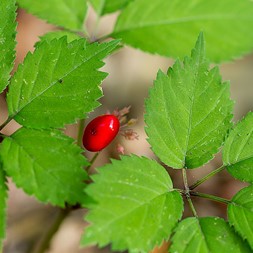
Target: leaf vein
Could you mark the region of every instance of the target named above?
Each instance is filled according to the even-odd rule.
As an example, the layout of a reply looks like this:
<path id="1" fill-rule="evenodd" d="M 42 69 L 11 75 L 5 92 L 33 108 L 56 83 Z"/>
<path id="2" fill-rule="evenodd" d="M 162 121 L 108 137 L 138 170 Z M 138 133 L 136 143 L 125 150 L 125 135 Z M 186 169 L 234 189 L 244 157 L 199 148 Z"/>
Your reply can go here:
<path id="1" fill-rule="evenodd" d="M 222 90 L 221 91 L 218 98 L 216 99 L 214 103 L 214 107 L 212 107 L 210 111 L 206 114 L 205 113 L 205 117 L 204 117 L 193 126 L 192 130 L 198 126 L 200 124 L 212 113 L 213 113 L 219 104 L 220 103 L 217 103 L 221 98 L 226 90 L 225 88 Z"/>
<path id="2" fill-rule="evenodd" d="M 69 71 L 64 74 L 64 75 L 59 78 L 62 79 L 74 72 L 77 69 L 84 64 L 86 64 L 93 58 L 97 55 L 106 50 L 108 49 L 106 48 L 110 47 L 110 45 L 109 43 L 106 47 L 101 47 L 103 48 L 97 51 L 93 54 L 87 58 L 86 58 L 83 60 Z M 30 104 L 36 99 L 42 95 L 55 85 L 57 82 L 58 84 L 58 80 L 57 80 L 52 83 L 45 89 L 38 94 L 33 98 L 26 104 L 17 110 L 11 117 L 14 117 L 19 113 L 27 106 Z"/>

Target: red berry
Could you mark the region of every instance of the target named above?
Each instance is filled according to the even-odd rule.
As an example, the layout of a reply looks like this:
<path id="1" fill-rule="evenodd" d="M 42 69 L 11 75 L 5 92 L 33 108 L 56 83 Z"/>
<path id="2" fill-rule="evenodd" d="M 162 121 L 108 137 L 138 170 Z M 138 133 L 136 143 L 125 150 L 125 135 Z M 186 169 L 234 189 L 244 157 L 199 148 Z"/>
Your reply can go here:
<path id="1" fill-rule="evenodd" d="M 103 149 L 114 139 L 118 132 L 120 127 L 120 123 L 117 117 L 113 115 L 102 115 L 97 117 L 90 122 L 85 129 L 83 137 L 83 144 L 84 146 L 87 150 L 95 152 L 99 151 Z"/>

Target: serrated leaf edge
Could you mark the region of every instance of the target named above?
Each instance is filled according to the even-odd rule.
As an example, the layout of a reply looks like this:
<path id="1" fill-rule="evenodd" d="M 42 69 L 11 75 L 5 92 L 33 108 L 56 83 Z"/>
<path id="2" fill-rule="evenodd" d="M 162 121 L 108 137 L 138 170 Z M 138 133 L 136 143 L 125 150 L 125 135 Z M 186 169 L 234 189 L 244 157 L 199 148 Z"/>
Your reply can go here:
<path id="1" fill-rule="evenodd" d="M 13 59 L 11 64 L 10 64 L 9 68 L 12 70 L 14 66 L 16 56 L 16 52 L 15 48 L 17 44 L 16 33 L 17 35 L 17 24 L 16 20 L 17 16 L 17 8 L 18 8 L 14 0 L 13 4 L 15 5 L 14 11 L 15 13 L 14 15 L 13 24 L 15 24 L 15 29 L 14 27 L 15 32 L 12 34 L 15 35 L 14 42 L 14 47 L 12 53 L 13 53 L 12 55 Z M 1 94 L 10 83 L 11 73 L 11 71 L 8 75 L 8 77 L 9 77 L 7 81 L 0 90 L 0 92 Z"/>
<path id="2" fill-rule="evenodd" d="M 8 191 L 7 179 L 4 170 L 3 172 L 5 179 L 4 184 L 5 192 L 4 197 L 5 207 L 3 211 L 4 214 L 5 212 L 5 218 L 4 216 L 5 224 L 4 230 L 6 230 L 7 210 L 8 206 L 7 208 Z M 6 236 L 6 231 L 4 231 L 3 238 L 0 238 L 0 252 L 2 253 L 3 242 Z"/>
<path id="3" fill-rule="evenodd" d="M 5 171 L 6 175 L 13 179 L 13 183 L 14 182 L 17 187 L 17 188 L 21 189 L 30 196 L 33 196 L 38 200 L 43 203 L 49 203 L 53 205 L 62 207 L 62 208 L 66 207 L 66 203 L 63 201 L 62 200 L 58 202 L 52 201 L 50 195 L 43 194 L 43 196 L 39 196 L 31 190 L 24 189 L 22 185 L 18 183 L 14 180 L 11 175 L 8 174 L 8 171 Z M 79 148 L 79 157 L 84 157 L 82 154 L 83 150 L 76 145 L 74 143 L 74 139 L 73 139 L 68 136 L 64 135 L 64 137 L 67 137 L 69 143 L 71 140 L 72 142 L 70 145 L 73 147 Z M 50 131 L 48 130 L 36 129 L 30 128 L 25 128 L 28 129 L 39 131 Z M 60 132 L 62 136 L 64 134 L 59 130 L 53 129 L 54 131 L 58 131 L 59 134 Z M 16 142 L 11 136 L 7 137 L 16 143 Z M 24 150 L 23 147 L 21 147 L 28 155 L 30 157 L 29 153 Z M 84 182 L 84 188 L 85 190 L 86 185 Z M 80 170 L 84 168 L 82 167 L 80 167 Z M 86 175 L 88 179 L 88 175 L 86 173 Z M 19 146 L 20 146 L 18 142 L 17 144 Z M 17 131 L 14 133 L 15 134 Z M 3 168 L 4 169 L 4 165 Z"/>
<path id="4" fill-rule="evenodd" d="M 108 51 L 111 52 L 115 51 L 120 40 L 112 40 L 114 41 L 106 42 L 101 44 L 96 42 L 97 43 L 92 43 L 98 46 L 103 44 L 107 44 L 107 47 L 103 48 L 102 50 L 97 52 L 88 58 L 87 58 L 83 61 L 77 66 L 69 72 L 60 78 L 64 78 L 65 77 L 77 68 L 81 66 L 82 64 L 86 63 L 93 58 L 98 54 L 111 47 L 112 48 Z M 102 73 L 106 76 L 100 81 L 101 82 L 97 85 L 101 92 L 101 96 L 98 97 L 94 102 L 94 104 L 95 108 L 89 112 L 83 113 L 83 117 L 76 117 L 70 122 L 66 122 L 62 124 L 57 125 L 57 128 L 62 128 L 67 124 L 72 124 L 77 123 L 78 120 L 86 117 L 87 113 L 89 113 L 93 111 L 101 104 L 98 100 L 103 96 L 101 85 L 101 84 L 108 75 L 108 73 L 95 69 L 100 73 Z M 57 81 L 55 81 L 46 89 L 37 96 L 35 97 L 17 111 L 16 110 L 13 114 L 9 115 L 9 118 L 14 118 L 28 105 L 35 99 L 51 88 L 56 84 L 57 84 Z M 27 59 L 28 59 L 34 55 L 40 48 L 44 47 L 45 44 L 50 45 L 49 41 L 44 41 L 40 43 L 39 47 L 36 47 L 35 51 L 32 53 L 29 52 L 25 58 L 23 63 L 18 66 L 17 73 L 20 67 L 23 69 L 23 67 L 26 63 Z M 66 36 L 61 37 L 63 38 L 58 39 L 56 38 L 51 41 L 58 41 L 62 40 L 65 45 L 69 46 L 77 41 L 85 41 L 84 39 L 80 39 L 72 41 L 73 42 L 68 43 L 67 40 Z M 55 126 L 53 127 L 36 127 L 34 126 L 30 128 L 37 129 L 45 129 L 56 128 Z M 100 62 L 102 68 L 105 64 L 104 60 L 99 59 L 98 61 Z M 7 93 L 7 102 L 8 100 L 8 94 L 10 93 Z M 90 44 L 86 44 L 87 47 Z"/>

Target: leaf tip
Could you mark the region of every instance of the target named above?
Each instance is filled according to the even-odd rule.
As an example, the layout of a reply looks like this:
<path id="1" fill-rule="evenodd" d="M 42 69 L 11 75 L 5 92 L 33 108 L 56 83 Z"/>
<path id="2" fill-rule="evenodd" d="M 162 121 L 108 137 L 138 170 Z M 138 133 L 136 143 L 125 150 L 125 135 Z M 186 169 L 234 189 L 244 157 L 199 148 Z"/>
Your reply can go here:
<path id="1" fill-rule="evenodd" d="M 191 56 L 196 59 L 196 60 L 200 62 L 204 60 L 205 60 L 206 51 L 205 46 L 205 40 L 203 31 L 202 30 L 199 34 L 198 38 L 195 44 L 195 46 L 192 50 Z"/>

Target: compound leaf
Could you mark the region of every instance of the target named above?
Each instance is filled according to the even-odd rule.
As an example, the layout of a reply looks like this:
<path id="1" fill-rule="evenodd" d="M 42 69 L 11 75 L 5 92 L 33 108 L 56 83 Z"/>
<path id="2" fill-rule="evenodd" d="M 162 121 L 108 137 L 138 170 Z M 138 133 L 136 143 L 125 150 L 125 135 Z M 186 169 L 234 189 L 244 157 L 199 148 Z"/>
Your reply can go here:
<path id="1" fill-rule="evenodd" d="M 251 251 L 248 246 L 233 230 L 229 225 L 229 224 L 222 219 L 217 217 L 213 217 L 197 218 L 192 217 L 182 220 L 176 228 L 174 236 L 172 238 L 172 245 L 169 251 L 171 253 L 221 253 L 219 252 L 228 253 L 250 253 Z"/>
<path id="2" fill-rule="evenodd" d="M 233 198 L 231 202 L 232 203 L 228 205 L 228 214 L 229 222 L 242 237 L 247 240 L 253 251 L 253 186 L 250 186 L 243 189 L 236 194 Z"/>
<path id="3" fill-rule="evenodd" d="M 209 161 L 218 150 L 222 144 L 226 135 L 227 131 L 231 126 L 232 110 L 233 104 L 230 98 L 229 83 L 222 83 L 220 74 L 217 67 L 208 71 L 208 63 L 205 56 L 205 49 L 203 35 L 201 33 L 191 56 L 184 59 L 183 66 L 178 60 L 168 71 L 168 75 L 159 71 L 154 86 L 150 91 L 149 97 L 146 102 L 146 112 L 145 119 L 147 126 L 146 131 L 149 138 L 148 140 L 151 145 L 154 152 L 164 163 L 174 168 L 193 168 L 198 167 Z"/>
<path id="4" fill-rule="evenodd" d="M 85 118 L 86 114 L 99 105 L 97 99 L 103 95 L 99 85 L 108 74 L 96 70 L 100 68 L 105 64 L 101 61 L 114 50 L 118 43 L 118 41 L 100 44 L 86 44 L 85 39 L 77 40 L 67 43 L 67 37 L 62 38 L 53 40 L 49 42 L 45 41 L 38 46 L 33 54 L 28 54 L 23 64 L 20 65 L 11 82 L 7 99 L 10 118 L 14 118 L 20 124 L 28 127 L 39 128 L 62 127 L 66 124 L 74 123 L 77 118 Z"/>
<path id="5" fill-rule="evenodd" d="M 122 9 L 126 7 L 132 0 L 90 0 L 91 3 L 94 8 L 99 16 L 100 16 L 114 12 Z"/>
<path id="6" fill-rule="evenodd" d="M 4 169 L 9 177 L 11 177 L 18 187 L 22 188 L 28 195 L 35 195 L 37 199 L 43 202 L 49 203 L 63 207 L 65 203 L 74 204 L 82 202 L 84 195 L 84 189 L 85 185 L 83 181 L 87 179 L 87 175 L 84 169 L 88 164 L 85 159 L 81 154 L 82 150 L 78 146 L 73 144 L 73 139 L 69 138 L 57 130 L 38 130 L 22 128 L 3 141 L 0 151 L 3 161 Z"/>
<path id="7" fill-rule="evenodd" d="M 122 251 L 127 249 L 131 252 L 148 252 L 153 249 L 156 245 L 160 245 L 164 239 L 168 239 L 173 228 L 181 217 L 183 208 L 182 198 L 178 192 L 172 189 L 172 182 L 166 170 L 155 161 L 142 157 L 132 156 L 130 157 L 122 157 L 121 161 L 112 160 L 112 164 L 106 165 L 98 170 L 99 173 L 92 177 L 94 183 L 87 187 L 86 193 L 94 199 L 94 203 L 90 206 L 90 211 L 86 218 L 91 224 L 86 230 L 81 242 L 82 245 L 98 244 L 101 247 L 106 245 L 112 242 L 112 249 Z"/>
<path id="8" fill-rule="evenodd" d="M 2 169 L 2 165 L 1 163 L 0 170 L 0 252 L 2 252 L 2 246 L 3 246 L 2 242 L 5 237 L 6 219 L 6 207 L 7 191 L 6 180 L 4 172 Z"/>
<path id="9" fill-rule="evenodd" d="M 3 91 L 8 84 L 8 81 L 10 77 L 10 73 L 13 67 L 14 60 L 15 56 L 15 49 L 14 51 L 16 44 L 15 38 L 16 32 L 16 8 L 15 1 L 13 0 L 1 0 L 0 3 L 0 53 L 1 51 L 0 58 L 0 93 Z"/>
<path id="10" fill-rule="evenodd" d="M 188 1 L 176 0 L 157 0 L 152 2 L 152 4 L 147 4 L 147 0 L 135 0 L 124 9 L 118 19 L 112 36 L 116 38 L 122 38 L 123 42 L 131 46 L 151 53 L 155 53 L 171 57 L 177 57 L 186 55 L 189 51 L 194 42 L 197 35 L 200 31 L 204 31 L 206 35 L 208 45 L 209 45 L 207 53 L 209 59 L 216 62 L 223 60 L 229 60 L 249 52 L 253 47 L 253 5 L 252 1 L 246 0 L 222 0 L 224 1 L 216 0 L 209 1 L 203 0 Z"/>
<path id="11" fill-rule="evenodd" d="M 239 122 L 229 134 L 228 138 L 225 142 L 223 152 L 223 162 L 227 169 L 230 174 L 234 177 L 240 180 L 249 182 L 253 183 L 253 113 L 249 112 L 245 118 Z"/>
<path id="12" fill-rule="evenodd" d="M 70 1 L 60 0 L 45 0 L 41 1 L 25 0 L 17 0 L 18 4 L 25 9 L 30 13 L 55 25 L 63 27 L 72 30 L 79 31 L 83 30 L 83 25 L 87 10 L 87 0 L 74 0 Z"/>

